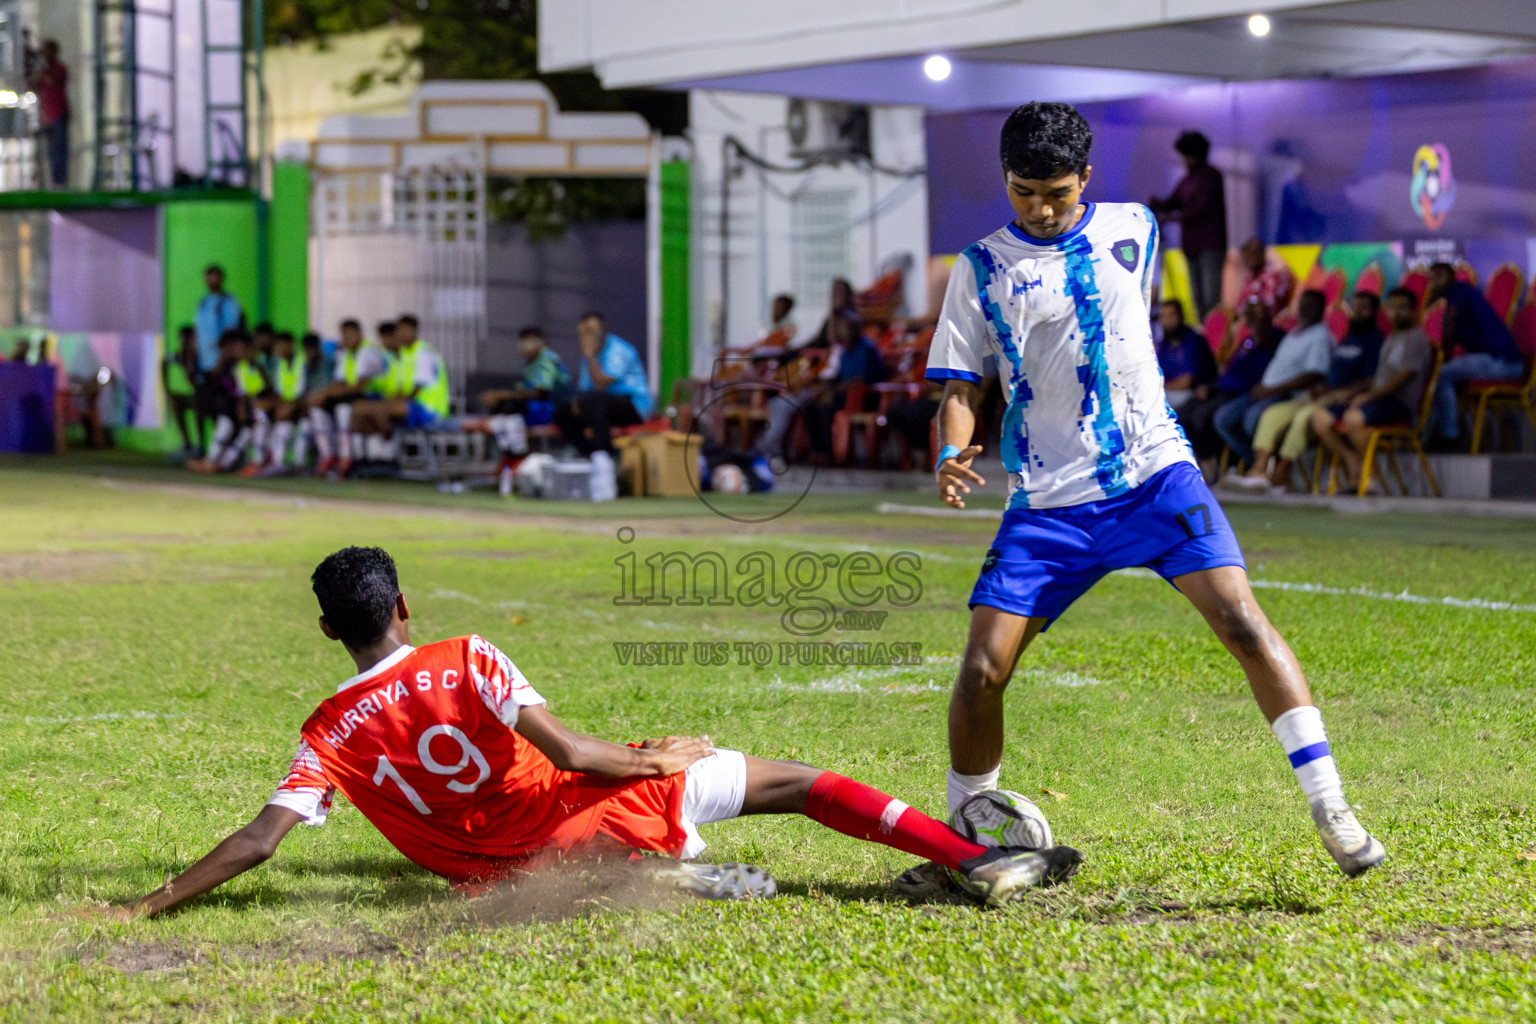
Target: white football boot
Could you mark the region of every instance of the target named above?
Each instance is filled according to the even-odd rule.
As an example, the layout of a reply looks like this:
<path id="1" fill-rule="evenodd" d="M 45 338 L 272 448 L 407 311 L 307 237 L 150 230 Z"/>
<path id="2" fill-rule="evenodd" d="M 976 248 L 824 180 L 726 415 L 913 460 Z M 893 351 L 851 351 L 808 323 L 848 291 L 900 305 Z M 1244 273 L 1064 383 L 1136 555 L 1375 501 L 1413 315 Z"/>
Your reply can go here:
<path id="1" fill-rule="evenodd" d="M 1076 873 L 1083 859 L 1080 852 L 1068 846 L 1057 846 L 1042 850 L 1002 847 L 989 849 L 984 853 L 961 863 L 961 869 L 953 873 L 954 881 L 961 889 L 989 906 L 996 907 L 1020 898 L 1031 888 L 1055 884 L 1066 880 Z"/>
<path id="2" fill-rule="evenodd" d="M 689 895 L 708 900 L 738 900 L 776 896 L 776 882 L 767 872 L 755 866 L 739 863 L 716 864 L 675 861 L 666 862 L 657 857 L 658 863 L 652 868 L 658 878 Z"/>
<path id="3" fill-rule="evenodd" d="M 1341 801 L 1321 801 L 1311 807 L 1312 817 L 1325 847 L 1347 877 L 1356 877 L 1381 863 L 1385 856 L 1384 848 L 1359 822 L 1352 807 Z"/>

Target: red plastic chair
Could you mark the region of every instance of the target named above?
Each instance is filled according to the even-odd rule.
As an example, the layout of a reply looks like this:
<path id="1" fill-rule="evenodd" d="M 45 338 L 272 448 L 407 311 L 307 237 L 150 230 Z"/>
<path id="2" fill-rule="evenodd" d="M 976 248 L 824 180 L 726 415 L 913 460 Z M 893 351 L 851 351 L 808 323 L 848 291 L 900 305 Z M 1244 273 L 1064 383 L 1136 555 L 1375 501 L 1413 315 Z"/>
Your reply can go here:
<path id="1" fill-rule="evenodd" d="M 1507 323 L 1513 325 L 1517 304 L 1524 284 L 1522 272 L 1514 264 L 1507 262 L 1500 265 L 1491 276 L 1484 292 L 1486 299 Z"/>
<path id="2" fill-rule="evenodd" d="M 1338 304 L 1343 298 L 1347 282 L 1346 274 L 1342 268 L 1336 268 L 1328 272 L 1323 282 L 1323 289 L 1325 296 L 1325 305 L 1330 308 Z"/>
<path id="3" fill-rule="evenodd" d="M 1416 296 L 1418 308 L 1422 312 L 1425 297 L 1428 287 L 1428 279 L 1426 271 L 1421 268 L 1413 268 L 1405 273 L 1399 283 L 1399 287 L 1409 290 Z"/>
<path id="4" fill-rule="evenodd" d="M 1342 305 L 1335 305 L 1328 309 L 1324 317 L 1324 321 L 1333 337 L 1336 343 L 1348 333 L 1350 318 L 1350 312 L 1348 308 Z"/>
<path id="5" fill-rule="evenodd" d="M 1524 412 L 1533 429 L 1536 429 L 1536 306 L 1526 305 L 1516 314 L 1513 334 L 1526 364 L 1526 373 L 1522 381 L 1497 381 L 1473 380 L 1468 383 L 1464 401 L 1474 405 L 1473 421 L 1474 427 L 1471 450 L 1472 454 L 1479 454 L 1486 421 L 1490 413 L 1496 416 L 1501 412 L 1513 411 Z"/>
<path id="6" fill-rule="evenodd" d="M 1202 326 L 1204 336 L 1213 353 L 1219 354 L 1227 342 L 1235 319 L 1231 310 L 1219 304 L 1208 313 Z"/>
<path id="7" fill-rule="evenodd" d="M 1475 269 L 1471 264 L 1464 260 L 1460 260 L 1455 265 L 1455 276 L 1456 280 L 1471 284 L 1475 287 L 1478 283 L 1478 275 Z"/>
<path id="8" fill-rule="evenodd" d="M 1442 344 L 1446 300 L 1442 298 L 1437 300 L 1426 310 L 1423 320 L 1422 327 L 1430 339 L 1438 346 Z"/>
<path id="9" fill-rule="evenodd" d="M 1384 273 L 1379 264 L 1372 263 L 1363 270 L 1357 279 L 1355 286 L 1355 292 L 1366 292 L 1380 297 L 1383 293 L 1385 284 Z"/>

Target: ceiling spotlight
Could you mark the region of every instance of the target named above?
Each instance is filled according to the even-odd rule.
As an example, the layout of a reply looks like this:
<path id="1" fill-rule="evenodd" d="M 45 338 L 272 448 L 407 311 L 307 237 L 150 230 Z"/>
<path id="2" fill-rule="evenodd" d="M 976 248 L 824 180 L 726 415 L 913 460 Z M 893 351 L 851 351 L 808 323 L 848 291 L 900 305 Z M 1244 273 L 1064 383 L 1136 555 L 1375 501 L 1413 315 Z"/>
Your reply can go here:
<path id="1" fill-rule="evenodd" d="M 924 61 L 923 68 L 925 75 L 931 80 L 937 82 L 946 80 L 952 72 L 952 63 L 947 57 L 940 55 L 934 55 L 929 57 Z"/>
<path id="2" fill-rule="evenodd" d="M 1269 34 L 1272 26 L 1269 18 L 1263 14 L 1254 14 L 1247 20 L 1247 28 L 1254 37 L 1263 37 Z"/>

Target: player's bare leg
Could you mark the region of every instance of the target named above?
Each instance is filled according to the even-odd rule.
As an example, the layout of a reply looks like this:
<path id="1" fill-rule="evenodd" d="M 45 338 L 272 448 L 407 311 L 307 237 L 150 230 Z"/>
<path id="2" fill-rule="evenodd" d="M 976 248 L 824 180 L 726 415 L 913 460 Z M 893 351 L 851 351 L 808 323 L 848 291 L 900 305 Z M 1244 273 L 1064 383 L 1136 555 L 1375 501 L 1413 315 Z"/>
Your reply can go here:
<path id="1" fill-rule="evenodd" d="M 746 756 L 745 789 L 739 814 L 802 814 L 840 833 L 928 858 L 954 873 L 962 888 L 993 906 L 1019 897 L 1031 887 L 1062 881 L 1075 872 L 1082 856 L 1068 846 L 1041 851 L 981 846 L 966 839 L 944 823 L 924 815 L 898 799 L 848 777 L 797 762 L 768 760 Z"/>
<path id="2" fill-rule="evenodd" d="M 1176 577 L 1172 582 L 1187 596 L 1243 668 L 1258 705 L 1284 749 L 1294 769 L 1326 848 L 1346 875 L 1356 876 L 1379 864 L 1385 856 L 1384 847 L 1361 826 L 1343 795 L 1341 780 L 1330 751 L 1320 712 L 1314 705 L 1306 679 L 1292 650 L 1266 617 L 1253 594 L 1244 568 L 1228 565 Z"/>
<path id="3" fill-rule="evenodd" d="M 947 801 L 951 812 L 973 794 L 996 787 L 1004 746 L 1004 694 L 1021 654 L 1050 620 L 1042 617 L 1025 617 L 980 604 L 972 611 L 967 642 L 949 707 L 948 731 L 951 765 L 947 786 Z"/>

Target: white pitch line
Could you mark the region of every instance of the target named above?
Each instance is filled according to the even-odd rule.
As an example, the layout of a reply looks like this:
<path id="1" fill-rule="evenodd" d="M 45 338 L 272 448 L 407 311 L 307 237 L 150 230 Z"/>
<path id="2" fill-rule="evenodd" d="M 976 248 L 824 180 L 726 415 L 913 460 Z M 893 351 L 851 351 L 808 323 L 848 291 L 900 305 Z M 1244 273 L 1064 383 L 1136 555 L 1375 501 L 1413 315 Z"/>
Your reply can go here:
<path id="1" fill-rule="evenodd" d="M 1406 591 L 1386 592 L 1363 587 L 1337 587 L 1314 583 L 1271 580 L 1250 578 L 1250 585 L 1254 588 L 1333 596 L 1350 596 L 1391 602 L 1492 611 L 1536 613 L 1536 604 L 1524 604 L 1475 598 L 1435 597 L 1413 594 Z M 1144 579 L 1162 579 L 1156 572 L 1142 568 L 1129 568 L 1116 571 L 1113 575 Z"/>
<path id="2" fill-rule="evenodd" d="M 931 506 L 922 506 L 897 503 L 883 502 L 876 505 L 875 511 L 879 514 L 902 514 L 944 518 L 972 518 L 1001 519 L 1002 510 L 969 509 L 956 509 L 941 505 Z"/>

